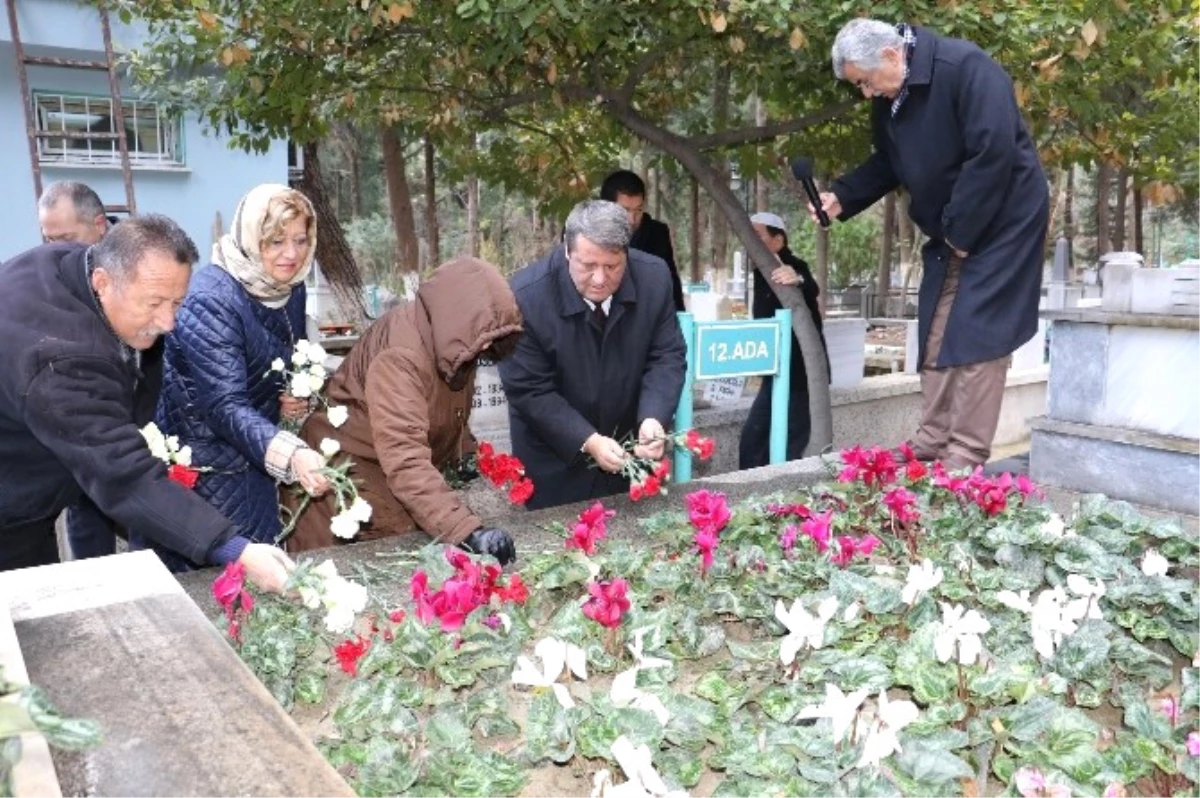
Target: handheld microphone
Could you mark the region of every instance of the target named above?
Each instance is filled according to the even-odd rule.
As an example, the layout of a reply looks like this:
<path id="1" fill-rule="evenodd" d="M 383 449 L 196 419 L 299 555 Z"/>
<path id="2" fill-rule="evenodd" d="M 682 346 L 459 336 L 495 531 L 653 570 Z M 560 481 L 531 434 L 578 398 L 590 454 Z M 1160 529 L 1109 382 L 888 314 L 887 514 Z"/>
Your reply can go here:
<path id="1" fill-rule="evenodd" d="M 791 168 L 793 176 L 803 187 L 810 203 L 814 209 L 820 224 L 824 228 L 830 228 L 830 220 L 823 206 L 813 178 L 813 167 L 811 159 L 802 157 L 792 163 Z"/>

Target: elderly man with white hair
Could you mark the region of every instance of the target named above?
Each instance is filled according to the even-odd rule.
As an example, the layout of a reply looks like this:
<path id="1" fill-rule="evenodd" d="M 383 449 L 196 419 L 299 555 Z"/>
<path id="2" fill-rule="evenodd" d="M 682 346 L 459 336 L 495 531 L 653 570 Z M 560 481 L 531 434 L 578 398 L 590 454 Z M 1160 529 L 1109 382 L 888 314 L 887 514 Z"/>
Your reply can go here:
<path id="1" fill-rule="evenodd" d="M 911 194 L 910 216 L 930 240 L 924 245 L 919 310 L 922 418 L 911 444 L 919 459 L 942 460 L 951 468 L 971 467 L 987 460 L 998 420 L 1010 354 L 1035 334 L 1049 209 L 1048 185 L 1006 71 L 972 42 L 940 36 L 925 28 L 858 18 L 841 28 L 832 49 L 834 75 L 855 85 L 872 103 L 873 154 L 861 165 L 835 182 L 820 198 L 827 214 L 845 222 L 900 186 Z"/>

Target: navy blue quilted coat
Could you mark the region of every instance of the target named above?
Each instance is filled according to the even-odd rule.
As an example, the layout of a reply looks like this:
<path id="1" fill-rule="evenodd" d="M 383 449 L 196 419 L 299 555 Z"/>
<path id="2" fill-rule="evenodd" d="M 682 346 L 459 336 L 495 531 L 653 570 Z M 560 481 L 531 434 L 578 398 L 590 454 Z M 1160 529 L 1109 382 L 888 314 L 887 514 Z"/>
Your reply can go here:
<path id="1" fill-rule="evenodd" d="M 295 338 L 304 336 L 305 286 L 295 286 L 285 307 L 273 310 L 250 296 L 231 275 L 219 267 L 209 266 L 198 272 L 178 314 L 174 331 L 167 336 L 163 382 L 156 418 L 165 435 L 176 435 L 193 450 L 193 466 L 216 469 L 201 475 L 194 490 L 240 527 L 243 534 L 258 542 L 272 542 L 281 530 L 277 485 L 263 467 L 266 449 L 279 430 L 281 379 L 277 372 L 268 373 L 275 357 L 289 363 Z"/>

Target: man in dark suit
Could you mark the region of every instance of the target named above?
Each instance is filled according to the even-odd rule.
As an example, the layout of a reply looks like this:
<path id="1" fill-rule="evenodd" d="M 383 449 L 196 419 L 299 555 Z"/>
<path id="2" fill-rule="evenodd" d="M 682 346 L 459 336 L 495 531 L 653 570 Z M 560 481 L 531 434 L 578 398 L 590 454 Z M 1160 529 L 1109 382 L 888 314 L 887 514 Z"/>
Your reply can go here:
<path id="1" fill-rule="evenodd" d="M 527 507 L 535 509 L 625 492 L 630 482 L 620 473 L 627 456 L 621 441 L 637 435 L 636 456 L 657 459 L 663 457 L 665 429 L 671 425 L 686 375 L 686 347 L 672 306 L 670 277 L 659 258 L 629 248 L 631 233 L 629 218 L 618 204 L 591 199 L 576 206 L 565 221 L 565 245 L 515 274 L 510 282 L 525 323 L 515 354 L 499 363 L 499 371 L 508 400 L 513 452 L 522 462 L 536 489 Z"/>
<path id="2" fill-rule="evenodd" d="M 836 76 L 854 84 L 872 103 L 873 154 L 859 167 L 835 181 L 821 199 L 827 215 L 847 221 L 902 184 L 911 194 L 910 216 L 930 240 L 923 247 L 923 271 L 919 300 L 920 369 L 922 386 L 922 419 L 911 446 L 920 459 L 942 459 L 951 468 L 971 467 L 986 462 L 997 425 L 1010 354 L 1036 332 L 1049 207 L 1048 184 L 1015 97 L 1010 76 L 986 53 L 972 42 L 938 36 L 928 29 L 857 18 L 841 28 L 831 55 Z"/>
<path id="3" fill-rule="evenodd" d="M 672 298 L 677 312 L 685 311 L 681 279 L 675 262 L 670 230 L 666 224 L 653 218 L 645 211 L 646 189 L 644 182 L 636 173 L 626 170 L 620 170 L 612 173 L 603 181 L 600 192 L 601 199 L 616 203 L 627 211 L 633 231 L 629 246 L 662 259 L 670 270 L 672 285 Z"/>

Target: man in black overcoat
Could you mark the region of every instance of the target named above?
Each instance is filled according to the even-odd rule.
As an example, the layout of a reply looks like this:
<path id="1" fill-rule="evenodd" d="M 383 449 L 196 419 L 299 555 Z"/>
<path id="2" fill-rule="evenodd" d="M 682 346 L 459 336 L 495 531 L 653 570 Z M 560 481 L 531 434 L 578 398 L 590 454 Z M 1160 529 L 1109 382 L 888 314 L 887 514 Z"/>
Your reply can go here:
<path id="1" fill-rule="evenodd" d="M 626 210 L 629 216 L 633 231 L 629 246 L 662 259 L 669 268 L 672 282 L 672 297 L 676 311 L 685 312 L 685 307 L 681 280 L 675 260 L 670 230 L 667 224 L 654 218 L 645 210 L 646 200 L 646 188 L 642 179 L 634 172 L 627 170 L 618 170 L 608 175 L 601 185 L 600 194 L 601 199 L 616 203 Z"/>
<path id="2" fill-rule="evenodd" d="M 662 438 L 672 423 L 686 375 L 686 348 L 671 300 L 671 277 L 660 259 L 629 248 L 631 232 L 628 216 L 618 204 L 591 199 L 576 206 L 566 220 L 564 245 L 513 275 L 511 285 L 524 320 L 524 331 L 513 355 L 499 363 L 499 371 L 508 400 L 512 446 L 536 488 L 527 508 L 536 509 L 625 492 L 630 483 L 620 472 L 627 455 L 621 443 L 636 436 L 635 456 L 659 459 L 664 453 Z"/>
<path id="3" fill-rule="evenodd" d="M 911 195 L 910 216 L 929 239 L 923 249 L 923 273 L 919 298 L 920 371 L 922 383 L 922 419 L 911 445 L 920 459 L 940 459 L 955 469 L 986 462 L 998 420 L 1010 354 L 1036 333 L 1049 207 L 1048 185 L 1006 71 L 974 43 L 939 36 L 923 28 L 858 18 L 841 28 L 831 52 L 835 76 L 854 84 L 871 101 L 873 153 L 861 166 L 838 179 L 820 199 L 828 215 L 845 221 L 902 185 Z"/>

